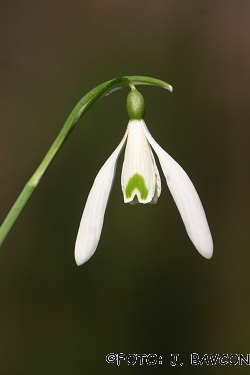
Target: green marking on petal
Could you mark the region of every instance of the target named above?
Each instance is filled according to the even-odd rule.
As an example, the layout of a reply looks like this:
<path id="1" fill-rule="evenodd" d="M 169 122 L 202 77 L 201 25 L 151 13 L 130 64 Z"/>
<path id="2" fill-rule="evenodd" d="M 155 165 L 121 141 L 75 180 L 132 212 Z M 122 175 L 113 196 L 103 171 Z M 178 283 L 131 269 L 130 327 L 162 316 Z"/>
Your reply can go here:
<path id="1" fill-rule="evenodd" d="M 142 201 L 143 200 L 145 200 L 147 198 L 148 194 L 148 190 L 145 184 L 144 178 L 139 174 L 137 173 L 135 173 L 129 180 L 125 190 L 126 196 L 126 198 L 130 198 L 134 190 L 137 189 L 140 193 Z"/>

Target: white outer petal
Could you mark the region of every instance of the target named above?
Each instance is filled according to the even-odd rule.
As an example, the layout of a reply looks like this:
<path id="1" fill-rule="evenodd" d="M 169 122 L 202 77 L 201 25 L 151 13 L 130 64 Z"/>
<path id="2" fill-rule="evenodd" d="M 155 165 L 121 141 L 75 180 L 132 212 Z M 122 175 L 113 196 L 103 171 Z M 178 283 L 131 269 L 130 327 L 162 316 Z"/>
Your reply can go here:
<path id="1" fill-rule="evenodd" d="M 194 245 L 201 255 L 208 259 L 212 257 L 213 251 L 213 242 L 212 238 L 206 217 L 202 204 L 193 184 L 186 173 L 178 163 L 160 147 L 149 132 L 143 120 L 144 126 L 145 134 L 149 142 L 158 156 L 165 177 L 170 191 L 176 204 L 181 216 L 188 234 Z"/>
<path id="2" fill-rule="evenodd" d="M 115 173 L 116 165 L 118 157 L 123 147 L 127 137 L 127 129 L 125 134 L 119 145 L 105 163 L 97 175 L 88 197 L 81 220 L 77 236 L 75 247 L 75 258 L 77 265 L 81 265 L 87 261 L 94 253 L 97 247 L 100 237 L 102 229 L 104 216 Z"/>

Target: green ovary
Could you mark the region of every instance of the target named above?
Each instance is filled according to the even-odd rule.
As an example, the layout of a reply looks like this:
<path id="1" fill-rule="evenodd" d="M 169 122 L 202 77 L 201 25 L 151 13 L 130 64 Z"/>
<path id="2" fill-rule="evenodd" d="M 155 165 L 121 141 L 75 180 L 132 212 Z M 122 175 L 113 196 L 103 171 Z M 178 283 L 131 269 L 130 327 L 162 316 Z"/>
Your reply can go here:
<path id="1" fill-rule="evenodd" d="M 148 190 L 145 184 L 144 178 L 139 174 L 137 173 L 135 173 L 129 180 L 125 191 L 127 200 L 128 199 L 132 196 L 133 191 L 137 188 L 140 193 L 141 199 L 144 200 L 147 198 L 148 194 Z"/>

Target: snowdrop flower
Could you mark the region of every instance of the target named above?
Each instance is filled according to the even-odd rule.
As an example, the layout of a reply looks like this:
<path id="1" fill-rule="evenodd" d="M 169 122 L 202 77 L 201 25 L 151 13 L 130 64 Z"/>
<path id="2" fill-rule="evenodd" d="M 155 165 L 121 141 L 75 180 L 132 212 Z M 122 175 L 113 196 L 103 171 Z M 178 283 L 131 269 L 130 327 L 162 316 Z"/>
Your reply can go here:
<path id="1" fill-rule="evenodd" d="M 174 159 L 166 152 L 162 149 L 149 132 L 143 119 L 144 115 L 144 100 L 141 94 L 134 88 L 127 97 L 127 110 L 129 118 L 129 122 L 124 136 L 118 146 L 102 167 L 97 176 L 88 197 L 82 217 L 76 241 L 75 250 L 75 257 L 77 265 L 85 263 L 94 253 L 97 247 L 101 234 L 106 207 L 113 182 L 118 158 L 121 151 L 127 141 L 121 179 L 121 184 L 125 203 L 156 203 L 161 193 L 161 182 L 160 177 L 151 147 L 157 155 L 168 186 L 184 223 L 188 235 L 199 253 L 208 259 L 211 258 L 213 251 L 213 242 L 203 207 L 196 191 L 191 181 L 186 173 Z"/>

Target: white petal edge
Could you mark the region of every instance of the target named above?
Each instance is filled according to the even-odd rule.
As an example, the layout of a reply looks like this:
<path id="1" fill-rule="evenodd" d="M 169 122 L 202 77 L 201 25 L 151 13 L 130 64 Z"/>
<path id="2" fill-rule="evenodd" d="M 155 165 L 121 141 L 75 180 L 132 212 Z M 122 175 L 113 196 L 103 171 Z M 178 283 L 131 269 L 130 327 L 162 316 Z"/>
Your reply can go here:
<path id="1" fill-rule="evenodd" d="M 202 204 L 193 184 L 187 174 L 177 162 L 166 152 L 159 145 L 154 139 L 148 130 L 144 121 L 142 119 L 146 137 L 148 140 L 158 157 L 164 174 L 170 191 L 179 211 L 185 226 L 188 235 L 196 248 L 201 255 L 208 259 L 212 258 L 213 252 L 213 241 L 204 210 Z"/>
<path id="2" fill-rule="evenodd" d="M 161 181 L 160 174 L 158 170 L 157 165 L 155 161 L 154 155 L 150 146 L 150 151 L 152 158 L 154 166 L 156 181 L 156 187 L 155 194 L 150 204 L 156 204 L 161 194 Z"/>
<path id="3" fill-rule="evenodd" d="M 96 177 L 94 183 L 88 196 L 87 200 L 81 220 L 76 240 L 75 249 L 75 260 L 78 266 L 89 260 L 96 250 L 101 234 L 106 207 L 113 182 L 118 158 L 126 140 L 127 136 L 127 129 L 125 134 L 118 146 L 102 167 Z"/>

